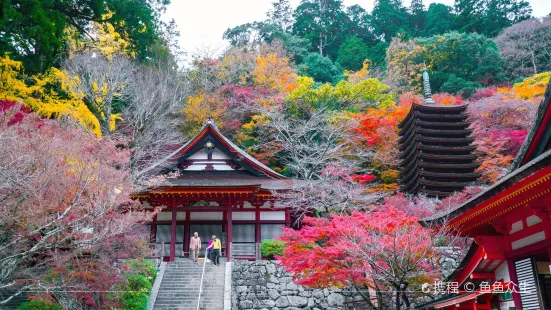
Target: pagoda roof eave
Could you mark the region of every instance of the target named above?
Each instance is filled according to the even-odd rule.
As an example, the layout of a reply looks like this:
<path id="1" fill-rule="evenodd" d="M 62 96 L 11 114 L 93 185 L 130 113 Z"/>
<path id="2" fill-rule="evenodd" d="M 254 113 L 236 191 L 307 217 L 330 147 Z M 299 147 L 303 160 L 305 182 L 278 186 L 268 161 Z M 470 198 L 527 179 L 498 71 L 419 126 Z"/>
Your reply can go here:
<path id="1" fill-rule="evenodd" d="M 549 172 L 546 176 L 546 178 L 551 179 L 551 150 L 549 150 L 544 153 L 515 171 L 506 176 L 499 181 L 482 192 L 461 204 L 451 209 L 433 216 L 422 219 L 420 222 L 423 226 L 428 227 L 442 224 L 446 221 L 452 220 L 457 221 L 461 216 L 463 214 L 471 209 L 484 207 L 486 202 L 491 198 L 498 194 L 507 194 L 511 192 L 511 186 L 522 181 L 536 173 L 548 167 Z"/>
<path id="2" fill-rule="evenodd" d="M 412 115 L 414 111 L 418 111 L 437 112 L 445 110 L 456 111 L 462 111 L 466 110 L 468 106 L 467 104 L 451 106 L 452 105 L 429 104 L 419 104 L 413 103 L 408 113 L 402 122 L 399 123 L 397 127 L 402 128 L 412 119 Z"/>

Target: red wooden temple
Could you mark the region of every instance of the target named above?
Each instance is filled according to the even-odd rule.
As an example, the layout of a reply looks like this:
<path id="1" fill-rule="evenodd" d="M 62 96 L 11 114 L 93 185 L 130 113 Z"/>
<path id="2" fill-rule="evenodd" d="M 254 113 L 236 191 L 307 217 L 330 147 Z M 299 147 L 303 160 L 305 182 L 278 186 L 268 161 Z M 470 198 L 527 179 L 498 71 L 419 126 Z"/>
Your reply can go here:
<path id="1" fill-rule="evenodd" d="M 151 240 L 157 244 L 157 254 L 170 261 L 178 257 L 188 256 L 190 239 L 194 232 L 198 232 L 203 242 L 203 252 L 211 235 L 216 235 L 222 242 L 222 254 L 228 258 L 255 259 L 259 257 L 258 248 L 262 240 L 277 237 L 282 233 L 281 226 L 291 226 L 290 210 L 278 206 L 277 191 L 291 190 L 301 182 L 288 178 L 272 170 L 242 150 L 221 134 L 214 122 L 209 119 L 197 136 L 179 148 L 165 160 L 163 173 L 179 172 L 179 177 L 167 180 L 164 184 L 135 195 L 141 201 L 148 207 L 163 207 L 162 212 L 158 213 L 151 223 Z"/>
<path id="2" fill-rule="evenodd" d="M 452 295 L 423 306 L 424 309 L 499 309 L 503 310 L 516 309 L 551 309 L 551 179 L 551 81 L 541 103 L 533 126 L 511 168 L 509 174 L 483 192 L 462 204 L 442 214 L 422 220 L 422 224 L 428 226 L 438 226 L 446 223 L 450 228 L 457 229 L 461 236 L 473 238 L 474 242 L 465 258 L 446 281 L 456 282 L 464 289 L 462 293 Z M 486 290 L 486 283 L 496 283 L 507 284 L 511 290 L 502 292 Z"/>

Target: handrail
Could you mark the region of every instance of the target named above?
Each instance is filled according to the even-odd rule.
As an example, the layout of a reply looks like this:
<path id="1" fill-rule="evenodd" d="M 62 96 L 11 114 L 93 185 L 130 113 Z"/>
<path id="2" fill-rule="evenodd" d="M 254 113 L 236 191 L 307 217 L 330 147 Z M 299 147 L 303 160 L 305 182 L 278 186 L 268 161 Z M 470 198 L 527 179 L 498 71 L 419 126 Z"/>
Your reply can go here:
<path id="1" fill-rule="evenodd" d="M 201 278 L 199 293 L 198 298 L 197 306 L 197 310 L 199 310 L 200 306 L 200 300 L 202 292 L 202 288 L 204 276 L 205 269 L 207 258 L 207 252 L 208 248 L 205 248 L 205 254 L 204 261 Z"/>

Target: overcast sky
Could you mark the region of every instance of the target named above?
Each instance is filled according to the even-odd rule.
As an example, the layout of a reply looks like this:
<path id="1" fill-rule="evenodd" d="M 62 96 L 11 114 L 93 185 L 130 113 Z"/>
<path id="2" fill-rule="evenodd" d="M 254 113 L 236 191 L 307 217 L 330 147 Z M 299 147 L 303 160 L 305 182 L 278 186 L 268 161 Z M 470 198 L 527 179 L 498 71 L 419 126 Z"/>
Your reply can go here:
<path id="1" fill-rule="evenodd" d="M 273 0 L 173 0 L 162 19 L 167 20 L 175 19 L 180 35 L 179 44 L 188 54 L 207 46 L 212 50 L 217 49 L 221 52 L 227 45 L 226 41 L 221 38 L 226 29 L 249 22 L 264 20 Z M 551 13 L 551 0 L 528 0 L 532 7 L 534 16 L 543 16 Z M 368 12 L 372 11 L 374 0 L 344 0 L 345 7 L 357 4 L 365 8 Z M 435 2 L 453 5 L 454 0 L 424 0 L 425 5 Z M 301 0 L 289 0 L 295 8 Z M 406 5 L 409 5 L 409 0 L 405 0 Z"/>

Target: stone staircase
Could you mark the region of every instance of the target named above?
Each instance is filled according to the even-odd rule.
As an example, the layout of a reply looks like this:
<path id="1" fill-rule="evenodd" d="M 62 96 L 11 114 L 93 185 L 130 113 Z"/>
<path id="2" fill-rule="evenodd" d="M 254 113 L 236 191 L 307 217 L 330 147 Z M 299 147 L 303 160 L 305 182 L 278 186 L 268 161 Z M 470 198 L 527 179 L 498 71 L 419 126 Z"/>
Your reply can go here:
<path id="1" fill-rule="evenodd" d="M 165 310 L 172 309 L 180 309 L 193 310 L 197 309 L 197 304 L 202 272 L 203 263 L 194 263 L 188 259 L 180 259 L 167 265 L 153 309 L 161 309 Z M 206 262 L 205 273 L 203 283 L 203 292 L 201 296 L 200 309 L 205 310 L 223 310 L 224 290 L 225 262 L 221 262 L 219 266 L 215 266 L 210 263 Z"/>

